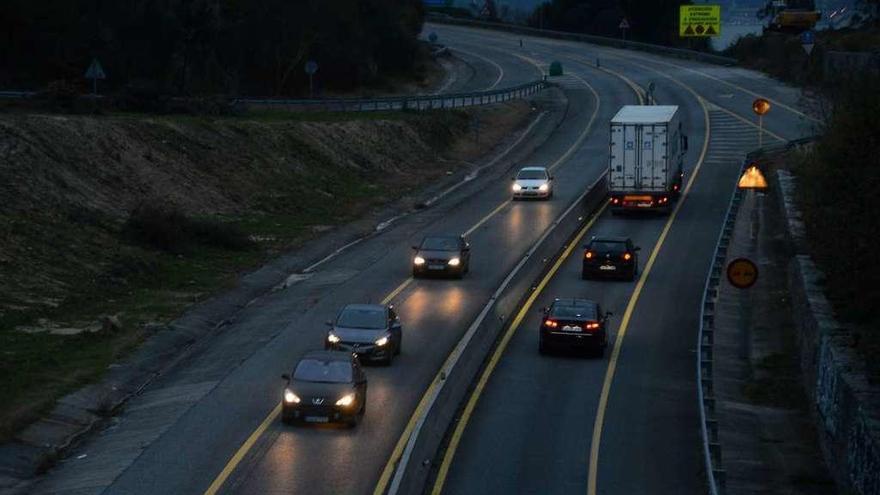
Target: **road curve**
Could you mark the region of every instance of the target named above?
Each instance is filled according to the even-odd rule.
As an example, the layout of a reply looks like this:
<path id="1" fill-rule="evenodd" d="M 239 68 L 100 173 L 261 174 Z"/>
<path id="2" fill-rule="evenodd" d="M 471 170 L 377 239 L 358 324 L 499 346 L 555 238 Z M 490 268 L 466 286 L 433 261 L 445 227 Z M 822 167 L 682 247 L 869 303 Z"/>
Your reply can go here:
<path id="1" fill-rule="evenodd" d="M 620 106 L 638 101 L 633 89 L 657 81 L 657 100 L 682 105 L 694 149 L 706 133 L 705 110 L 685 87 L 692 87 L 710 102 L 710 116 L 739 126 L 716 145 L 734 151 L 745 144 L 733 138 L 754 129 L 737 118 L 750 119 L 738 106 L 750 90 L 764 87 L 739 71 L 571 43 L 529 39 L 521 50 L 516 36 L 479 30 L 431 25 L 445 44 L 485 62 L 477 84 L 502 87 L 534 79 L 539 67 L 561 57 L 571 75 L 559 79 L 563 102 L 545 101 L 550 113 L 497 166 L 422 212 L 400 219 L 382 232 L 302 275 L 290 286 L 254 301 L 217 335 L 167 374 L 154 381 L 101 435 L 86 442 L 35 486 L 32 493 L 204 493 L 212 487 L 219 493 L 373 493 L 419 401 L 441 363 L 520 256 L 606 166 L 607 122 Z M 633 452 L 645 455 L 660 442 L 694 445 L 693 452 L 676 451 L 684 459 L 672 469 L 677 480 L 696 464 L 696 411 L 688 394 L 693 393 L 690 345 L 698 298 L 695 280 L 704 278 L 707 241 L 715 237 L 722 212 L 720 195 L 732 180 L 727 155 L 718 155 L 717 162 L 708 160 L 673 225 L 633 315 L 608 403 L 598 467 L 599 491 L 612 494 L 672 463 L 672 459 L 654 459 L 644 475 L 626 470 L 645 465 L 627 457 Z M 280 376 L 304 350 L 321 346 L 325 322 L 345 303 L 384 300 L 390 295 L 404 323 L 405 349 L 391 368 L 368 367 L 369 401 L 365 420 L 356 430 L 287 427 L 272 419 L 282 387 Z M 531 416 L 532 422 L 506 422 L 506 436 L 521 442 L 492 452 L 492 470 L 523 487 L 541 487 L 537 459 L 553 462 L 554 474 L 585 490 L 587 460 L 596 400 L 606 361 L 540 361 L 533 372 L 506 353 L 497 372 L 509 368 L 528 375 L 550 395 L 570 388 L 547 380 L 568 366 L 580 385 L 557 411 L 584 427 L 564 437 L 536 426 L 542 417 Z M 462 281 L 422 280 L 408 282 L 410 246 L 428 232 L 468 233 L 473 249 L 472 273 Z M 524 164 L 555 164 L 556 198 L 545 203 L 508 203 L 509 169 Z M 447 490 L 476 493 L 480 484 L 470 466 L 480 466 L 479 451 L 486 446 L 467 431 L 448 477 Z M 663 218 L 632 223 L 601 217 L 596 228 L 627 229 L 649 252 L 663 228 Z M 766 127 L 784 138 L 801 117 L 779 113 L 766 118 Z M 632 289 L 628 284 L 599 285 L 612 306 L 623 305 Z M 546 293 L 585 287 L 560 275 Z M 517 416 L 539 412 L 522 397 L 500 396 L 518 402 Z M 511 343 L 511 353 L 534 325 L 529 320 Z M 654 429 L 682 435 L 674 442 L 661 435 L 635 434 Z M 782 90 L 772 96 L 794 109 L 797 102 Z M 545 476 L 542 490 L 560 491 L 552 481 L 560 478 Z M 662 304 L 671 293 L 682 297 L 669 307 Z M 489 407 L 486 428 L 499 424 Z M 603 57 L 601 70 L 588 64 L 596 55 Z M 480 410 L 476 411 L 471 428 L 480 428 Z M 746 92 L 727 86 L 726 80 L 744 88 Z M 698 467 L 688 486 L 698 483 Z M 706 70 L 722 83 L 697 72 Z M 664 64 L 683 65 L 696 73 Z M 491 381 L 486 396 L 497 389 Z M 650 309 L 644 301 L 660 301 Z M 728 100 L 719 91 L 735 93 Z"/>
<path id="2" fill-rule="evenodd" d="M 743 153 L 757 145 L 757 134 L 750 111 L 751 96 L 769 94 L 781 103 L 765 121 L 770 134 L 764 136 L 765 143 L 800 137 L 810 131 L 811 120 L 800 113 L 792 91 L 740 69 L 721 68 L 568 42 L 527 38 L 524 44 L 536 58 L 553 57 L 574 73 L 587 69 L 599 58 L 601 66 L 626 76 L 643 88 L 654 82 L 657 103 L 682 105 L 691 146 L 685 173 L 691 184 L 675 213 L 669 217 L 615 217 L 602 211 L 582 237 L 601 234 L 630 236 L 642 249 L 642 274 L 638 282 L 584 281 L 579 278 L 581 249 L 575 249 L 549 281 L 530 309 L 548 306 L 554 297 L 587 297 L 597 300 L 617 315 L 610 328 L 613 346 L 602 360 L 573 356 L 540 356 L 537 351 L 538 312 L 532 310 L 492 359 L 498 364 L 488 366 L 450 438 L 446 452 L 437 460 L 438 472 L 431 493 L 469 494 L 488 493 L 698 493 L 704 491 L 699 445 L 693 346 L 701 290 L 712 251 Z M 464 29 L 462 36 L 492 38 L 498 50 L 515 49 L 519 37 Z"/>

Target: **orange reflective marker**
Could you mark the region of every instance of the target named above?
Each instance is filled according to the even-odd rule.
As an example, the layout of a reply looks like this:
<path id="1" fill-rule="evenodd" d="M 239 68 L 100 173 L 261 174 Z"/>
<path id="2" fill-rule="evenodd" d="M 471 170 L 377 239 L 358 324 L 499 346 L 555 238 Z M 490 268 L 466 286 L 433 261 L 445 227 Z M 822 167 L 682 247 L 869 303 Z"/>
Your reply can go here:
<path id="1" fill-rule="evenodd" d="M 766 99 L 762 98 L 759 98 L 753 101 L 752 109 L 757 115 L 762 116 L 766 114 L 770 110 L 771 106 L 770 102 Z"/>
<path id="2" fill-rule="evenodd" d="M 730 262 L 727 267 L 727 278 L 731 285 L 740 289 L 746 289 L 752 286 L 756 283 L 758 276 L 758 268 L 752 261 L 745 258 L 737 258 Z"/>
<path id="3" fill-rule="evenodd" d="M 768 184 L 763 174 L 757 166 L 753 164 L 747 168 L 738 181 L 738 189 L 753 189 L 762 190 L 767 189 Z"/>

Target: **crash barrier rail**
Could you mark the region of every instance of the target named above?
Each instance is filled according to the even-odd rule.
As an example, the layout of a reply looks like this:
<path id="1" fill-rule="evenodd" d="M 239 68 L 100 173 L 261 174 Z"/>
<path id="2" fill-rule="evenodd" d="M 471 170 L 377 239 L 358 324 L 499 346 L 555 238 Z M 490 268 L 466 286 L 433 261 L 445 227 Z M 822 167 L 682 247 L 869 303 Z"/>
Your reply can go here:
<path id="1" fill-rule="evenodd" d="M 534 28 L 525 26 L 440 16 L 428 13 L 427 19 L 431 22 L 454 25 L 471 26 L 542 37 L 571 40 L 618 48 L 643 51 L 657 54 L 674 56 L 680 58 L 700 61 L 714 64 L 731 66 L 738 64 L 736 59 L 693 50 L 676 48 L 648 43 L 584 34 L 561 31 Z"/>
<path id="2" fill-rule="evenodd" d="M 717 495 L 723 492 L 726 481 L 726 472 L 722 467 L 722 455 L 715 410 L 716 402 L 714 394 L 713 372 L 714 366 L 713 352 L 716 303 L 718 298 L 718 290 L 743 194 L 743 190 L 738 188 L 735 184 L 720 233 L 713 252 L 712 263 L 705 282 L 700 308 L 698 339 L 696 350 L 697 391 L 702 449 L 709 495 Z M 777 146 L 769 146 L 754 150 L 747 154 L 736 177 L 737 181 L 756 156 L 769 151 L 785 150 L 814 141 L 814 136 L 789 141 Z"/>
<path id="3" fill-rule="evenodd" d="M 273 99 L 238 98 L 232 101 L 232 106 L 267 107 L 297 110 L 340 111 L 391 111 L 408 110 L 419 111 L 465 107 L 497 103 L 525 97 L 537 93 L 551 85 L 546 79 L 542 79 L 508 88 L 492 90 L 458 93 L 385 97 L 368 99 L 350 98 Z"/>
<path id="4" fill-rule="evenodd" d="M 535 94 L 552 85 L 546 78 L 507 88 L 479 91 L 430 95 L 418 95 L 372 98 L 317 98 L 295 99 L 257 98 L 235 98 L 230 101 L 230 106 L 234 108 L 248 107 L 272 108 L 301 111 L 343 111 L 356 112 L 379 111 L 420 111 L 466 107 L 498 103 L 526 97 Z M 36 96 L 37 92 L 21 91 L 0 91 L 0 98 L 13 99 L 26 99 Z"/>

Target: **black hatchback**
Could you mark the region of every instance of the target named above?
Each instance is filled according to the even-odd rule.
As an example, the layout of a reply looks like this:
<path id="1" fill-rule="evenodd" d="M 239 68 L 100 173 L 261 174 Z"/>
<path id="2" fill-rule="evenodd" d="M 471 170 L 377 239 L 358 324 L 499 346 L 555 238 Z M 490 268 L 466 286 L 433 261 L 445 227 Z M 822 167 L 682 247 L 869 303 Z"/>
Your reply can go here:
<path id="1" fill-rule="evenodd" d="M 634 280 L 638 273 L 638 252 L 640 248 L 633 245 L 631 239 L 622 237 L 594 237 L 584 247 L 584 252 L 582 268 L 582 279 L 605 277 L 610 277 Z"/>
<path id="2" fill-rule="evenodd" d="M 351 353 L 338 351 L 310 351 L 303 356 L 294 368 L 292 375 L 281 375 L 288 382 L 282 395 L 282 421 L 289 423 L 296 422 L 319 423 L 342 422 L 354 427 L 362 418 L 365 412 L 367 387 L 367 380 L 356 356 Z"/>
<path id="3" fill-rule="evenodd" d="M 609 312 L 603 313 L 598 303 L 590 300 L 578 298 L 557 298 L 548 308 L 542 308 L 542 318 L 539 330 L 539 353 L 544 354 L 553 348 L 565 348 L 592 351 L 599 356 L 603 355 L 608 343 L 606 328 L 606 321 L 613 314 Z"/>

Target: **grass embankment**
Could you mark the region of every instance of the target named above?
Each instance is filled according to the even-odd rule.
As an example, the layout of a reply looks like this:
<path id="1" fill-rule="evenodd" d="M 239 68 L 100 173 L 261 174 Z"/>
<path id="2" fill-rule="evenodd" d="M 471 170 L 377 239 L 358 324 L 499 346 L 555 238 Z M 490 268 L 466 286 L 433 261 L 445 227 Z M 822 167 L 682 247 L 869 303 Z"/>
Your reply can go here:
<path id="1" fill-rule="evenodd" d="M 470 115 L 461 111 L 420 114 L 291 114 L 267 113 L 232 118 L 113 116 L 95 117 L 0 114 L 0 281 L 0 439 L 5 439 L 52 406 L 57 398 L 92 380 L 147 336 L 149 323 L 167 324 L 188 306 L 234 284 L 241 274 L 325 231 L 403 197 L 421 186 L 465 165 L 524 122 L 530 112 L 526 103 L 479 109 L 484 126 L 478 147 L 467 132 Z M 101 316 L 118 315 L 119 329 L 108 323 L 102 331 Z"/>
<path id="2" fill-rule="evenodd" d="M 865 77 L 837 89 L 833 94 L 833 112 L 825 125 L 823 134 L 810 151 L 794 155 L 790 161 L 798 178 L 798 196 L 803 212 L 812 256 L 825 275 L 826 292 L 839 318 L 851 328 L 854 344 L 866 359 L 870 380 L 880 384 L 880 362 L 876 359 L 880 346 L 880 265 L 873 260 L 880 228 L 876 198 L 880 185 L 880 97 L 877 91 L 880 78 Z"/>

